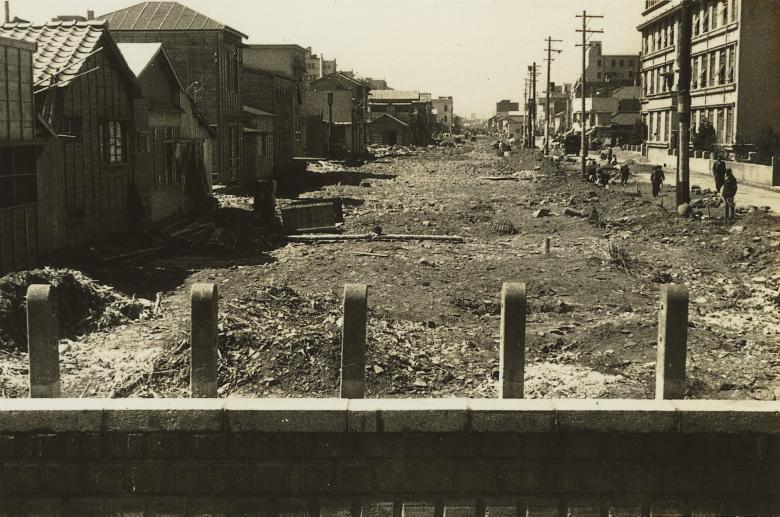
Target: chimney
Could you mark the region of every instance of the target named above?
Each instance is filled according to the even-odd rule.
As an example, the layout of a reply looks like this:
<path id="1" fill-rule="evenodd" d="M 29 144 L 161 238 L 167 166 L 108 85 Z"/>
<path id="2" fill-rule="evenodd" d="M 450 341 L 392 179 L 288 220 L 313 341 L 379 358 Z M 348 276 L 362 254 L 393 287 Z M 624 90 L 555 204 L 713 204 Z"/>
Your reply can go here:
<path id="1" fill-rule="evenodd" d="M 5 0 L 5 23 L 9 23 L 10 21 L 10 0 Z"/>
<path id="2" fill-rule="evenodd" d="M 94 10 L 88 10 L 87 13 L 87 20 L 94 20 Z"/>

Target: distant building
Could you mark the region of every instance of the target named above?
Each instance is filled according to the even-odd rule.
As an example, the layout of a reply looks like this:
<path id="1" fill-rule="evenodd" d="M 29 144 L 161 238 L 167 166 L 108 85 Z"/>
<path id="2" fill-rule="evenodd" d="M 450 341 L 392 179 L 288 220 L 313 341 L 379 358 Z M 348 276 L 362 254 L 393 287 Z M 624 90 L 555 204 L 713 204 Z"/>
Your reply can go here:
<path id="1" fill-rule="evenodd" d="M 592 83 L 623 81 L 627 81 L 631 82 L 638 81 L 638 76 L 640 67 L 639 52 L 623 54 L 602 54 L 602 41 L 592 41 L 587 49 L 586 56 L 586 69 L 585 76 L 587 82 Z"/>
<path id="2" fill-rule="evenodd" d="M 777 93 L 780 89 L 780 73 L 776 60 L 780 53 L 780 19 L 777 2 L 770 0 L 738 0 L 700 1 L 692 2 L 691 126 L 693 131 L 707 120 L 715 127 L 717 144 L 731 152 L 738 138 L 753 144 L 762 129 L 768 126 L 780 133 L 780 104 Z M 676 146 L 678 120 L 676 111 L 678 80 L 676 72 L 676 46 L 679 33 L 681 0 L 645 0 L 643 20 L 638 29 L 642 34 L 642 118 L 648 129 L 647 153 L 651 160 L 668 159 L 667 148 Z"/>
<path id="3" fill-rule="evenodd" d="M 375 90 L 385 90 L 392 89 L 388 85 L 387 81 L 383 79 L 364 78 L 363 81 L 367 83 L 370 87 L 372 91 Z"/>
<path id="4" fill-rule="evenodd" d="M 334 73 L 312 82 L 305 98 L 305 107 L 307 119 L 307 156 L 319 157 L 328 156 L 338 158 L 362 158 L 366 155 L 369 87 L 364 83 L 350 78 L 339 73 Z"/>
<path id="5" fill-rule="evenodd" d="M 415 145 L 426 145 L 430 144 L 433 128 L 432 103 L 431 94 L 414 91 L 390 90 L 371 91 L 369 99 L 370 118 L 371 122 L 369 126 L 370 140 L 375 142 L 377 130 L 373 124 L 374 120 L 379 119 L 384 113 L 409 125 L 410 137 L 410 142 Z"/>
<path id="6" fill-rule="evenodd" d="M 496 114 L 505 113 L 519 110 L 519 102 L 513 102 L 509 100 L 500 100 L 496 105 Z"/>
<path id="7" fill-rule="evenodd" d="M 312 54 L 312 47 L 307 47 L 305 60 L 306 72 L 305 80 L 307 84 L 337 72 L 337 64 L 336 60 L 325 60 L 323 55 Z"/>
<path id="8" fill-rule="evenodd" d="M 567 84 L 557 85 L 551 82 L 550 101 L 550 116 L 553 122 L 557 113 L 564 112 L 569 112 L 571 101 L 571 92 L 572 84 Z M 537 96 L 537 124 L 539 129 L 544 130 L 546 123 L 546 109 L 547 101 L 546 94 L 543 92 Z M 555 128 L 554 122 L 550 124 L 553 132 L 558 132 L 559 130 Z"/>
<path id="9" fill-rule="evenodd" d="M 118 42 L 135 43 L 161 42 L 187 93 L 193 98 L 217 131 L 216 144 L 212 157 L 214 172 L 218 180 L 224 183 L 238 182 L 241 170 L 241 138 L 243 111 L 243 99 L 241 75 L 245 34 L 176 2 L 144 2 L 102 16 L 107 22 L 113 38 Z"/>
<path id="10" fill-rule="evenodd" d="M 450 95 L 449 97 L 439 97 L 436 99 L 432 99 L 432 107 L 435 112 L 435 118 L 436 122 L 445 128 L 447 132 L 452 133 L 453 121 L 454 114 L 453 111 L 453 99 Z"/>
<path id="11" fill-rule="evenodd" d="M 258 84 L 254 85 L 255 90 L 251 95 L 245 94 L 244 103 L 254 108 L 264 110 L 274 114 L 275 142 L 277 149 L 281 146 L 291 146 L 293 156 L 302 156 L 305 152 L 305 116 L 303 106 L 307 72 L 306 58 L 308 50 L 296 44 L 249 44 L 243 50 L 244 70 L 250 69 L 269 72 L 275 75 L 292 81 L 292 91 L 285 91 L 285 96 L 293 101 L 290 110 L 285 106 L 281 114 L 273 110 L 281 107 L 277 104 L 274 108 L 268 104 L 258 105 L 256 100 Z M 292 167 L 292 157 L 281 156 L 277 154 L 275 165 L 282 176 L 288 167 Z M 290 138 L 287 128 L 291 125 L 293 133 Z M 291 86 L 287 84 L 283 87 L 287 89 Z M 276 81 L 277 87 L 281 81 Z"/>

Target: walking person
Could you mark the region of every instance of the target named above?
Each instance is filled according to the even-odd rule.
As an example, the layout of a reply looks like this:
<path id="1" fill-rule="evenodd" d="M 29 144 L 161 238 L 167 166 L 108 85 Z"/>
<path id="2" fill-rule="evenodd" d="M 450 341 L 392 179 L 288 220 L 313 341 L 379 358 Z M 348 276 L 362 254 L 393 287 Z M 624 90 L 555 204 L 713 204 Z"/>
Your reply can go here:
<path id="1" fill-rule="evenodd" d="M 662 184 L 665 180 L 665 175 L 660 164 L 653 167 L 650 178 L 652 186 L 652 193 L 653 197 L 657 197 L 660 193 Z"/>
<path id="2" fill-rule="evenodd" d="M 628 164 L 624 164 L 620 166 L 620 173 L 621 185 L 626 186 L 628 182 L 630 176 L 630 172 Z"/>
<path id="3" fill-rule="evenodd" d="M 732 169 L 728 168 L 725 172 L 725 177 L 722 186 L 722 197 L 724 202 L 725 220 L 726 224 L 731 219 L 732 221 L 735 217 L 735 197 L 738 187 L 736 178 L 734 177 Z"/>
<path id="4" fill-rule="evenodd" d="M 722 186 L 723 186 L 726 174 L 726 165 L 721 156 L 719 155 L 717 160 L 713 164 L 712 170 L 714 178 L 715 184 L 716 192 L 720 193 Z"/>

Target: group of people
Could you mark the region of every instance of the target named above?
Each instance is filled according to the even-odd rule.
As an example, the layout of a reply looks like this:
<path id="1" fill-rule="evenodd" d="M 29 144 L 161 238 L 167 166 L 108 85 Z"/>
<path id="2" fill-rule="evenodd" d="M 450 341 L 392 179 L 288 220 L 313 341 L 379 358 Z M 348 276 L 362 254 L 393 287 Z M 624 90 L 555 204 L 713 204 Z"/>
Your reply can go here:
<path id="1" fill-rule="evenodd" d="M 613 171 L 618 170 L 621 185 L 626 186 L 630 177 L 630 170 L 627 164 L 623 164 L 618 167 L 617 165 L 618 161 L 616 156 L 611 156 L 608 161 L 607 165 L 599 167 L 595 159 L 589 159 L 586 168 L 586 179 L 591 182 L 606 187 L 611 182 Z"/>

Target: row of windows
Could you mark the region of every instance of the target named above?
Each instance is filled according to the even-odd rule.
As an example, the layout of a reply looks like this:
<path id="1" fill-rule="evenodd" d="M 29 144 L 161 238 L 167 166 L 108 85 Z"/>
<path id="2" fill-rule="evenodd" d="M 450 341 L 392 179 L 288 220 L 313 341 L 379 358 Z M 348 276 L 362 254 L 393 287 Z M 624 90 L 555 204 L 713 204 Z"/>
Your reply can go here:
<path id="1" fill-rule="evenodd" d="M 731 46 L 692 57 L 691 74 L 691 85 L 692 89 L 708 87 L 733 83 L 735 79 L 736 53 L 736 45 Z"/>
<path id="2" fill-rule="evenodd" d="M 674 74 L 672 70 L 672 65 L 671 63 L 642 72 L 642 83 L 643 93 L 645 96 L 650 95 L 664 93 L 672 90 L 674 85 Z"/>
<path id="3" fill-rule="evenodd" d="M 693 11 L 691 19 L 693 37 L 697 36 L 726 25 L 737 20 L 738 7 L 737 0 L 706 0 L 696 7 Z M 678 21 L 667 19 L 650 26 L 644 33 L 643 42 L 643 50 L 646 54 L 675 46 L 675 31 L 678 27 Z"/>
<path id="4" fill-rule="evenodd" d="M 733 143 L 734 137 L 734 109 L 731 105 L 725 107 L 715 108 L 693 109 L 691 112 L 691 132 L 696 131 L 703 121 L 707 121 L 711 122 L 715 129 L 718 143 L 725 144 L 729 144 Z"/>
<path id="5" fill-rule="evenodd" d="M 734 134 L 734 109 L 732 105 L 727 107 L 694 109 L 691 110 L 691 133 L 696 132 L 703 122 L 708 121 L 712 123 L 715 129 L 718 143 L 729 144 L 733 142 Z M 648 140 L 654 142 L 667 142 L 671 139 L 672 131 L 673 112 L 669 110 L 648 113 L 644 118 L 648 128 Z"/>
<path id="6" fill-rule="evenodd" d="M 737 0 L 706 0 L 692 13 L 692 32 L 695 37 L 737 20 L 737 10 L 738 12 Z"/>

